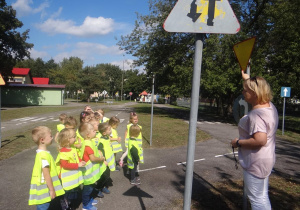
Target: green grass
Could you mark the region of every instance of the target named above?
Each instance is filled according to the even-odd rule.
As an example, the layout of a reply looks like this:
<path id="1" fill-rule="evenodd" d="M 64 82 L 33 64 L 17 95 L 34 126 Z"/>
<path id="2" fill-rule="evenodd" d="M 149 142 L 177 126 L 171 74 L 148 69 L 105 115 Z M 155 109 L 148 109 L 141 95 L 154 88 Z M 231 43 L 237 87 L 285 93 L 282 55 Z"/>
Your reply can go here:
<path id="1" fill-rule="evenodd" d="M 189 125 L 181 119 L 185 115 L 187 110 L 185 109 L 177 109 L 176 113 L 173 112 L 173 110 L 166 110 L 159 108 L 154 107 L 153 112 L 153 129 L 152 144 L 151 148 L 158 148 L 175 147 L 185 145 L 187 145 L 188 141 Z M 133 107 L 138 114 L 139 120 L 139 124 L 143 125 L 143 147 L 146 148 L 150 147 L 150 139 L 149 139 L 151 127 L 151 105 L 147 104 L 140 104 Z M 210 139 L 210 135 L 200 130 L 197 130 L 196 141 L 204 141 Z M 169 135 L 171 131 L 172 135 Z"/>

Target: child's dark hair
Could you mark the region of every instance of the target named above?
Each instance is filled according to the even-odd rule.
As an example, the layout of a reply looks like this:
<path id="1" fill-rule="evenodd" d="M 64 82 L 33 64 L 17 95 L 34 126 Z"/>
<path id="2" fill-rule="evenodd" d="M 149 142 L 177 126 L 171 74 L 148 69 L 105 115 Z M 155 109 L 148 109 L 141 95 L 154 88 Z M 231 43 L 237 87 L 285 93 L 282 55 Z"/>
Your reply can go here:
<path id="1" fill-rule="evenodd" d="M 101 123 L 98 125 L 98 129 L 101 134 L 102 134 L 107 130 L 110 125 L 106 122 L 107 123 Z"/>
<path id="2" fill-rule="evenodd" d="M 141 128 L 137 125 L 132 125 L 129 130 L 129 136 L 132 137 L 138 137 L 141 131 Z"/>
<path id="3" fill-rule="evenodd" d="M 110 122 L 108 122 L 110 126 L 115 125 L 120 123 L 120 122 L 119 118 L 118 118 L 114 116 L 112 116 L 109 121 Z"/>
<path id="4" fill-rule="evenodd" d="M 80 114 L 80 123 L 82 123 L 82 120 L 89 116 L 90 116 L 90 112 L 84 111 L 83 110 Z"/>

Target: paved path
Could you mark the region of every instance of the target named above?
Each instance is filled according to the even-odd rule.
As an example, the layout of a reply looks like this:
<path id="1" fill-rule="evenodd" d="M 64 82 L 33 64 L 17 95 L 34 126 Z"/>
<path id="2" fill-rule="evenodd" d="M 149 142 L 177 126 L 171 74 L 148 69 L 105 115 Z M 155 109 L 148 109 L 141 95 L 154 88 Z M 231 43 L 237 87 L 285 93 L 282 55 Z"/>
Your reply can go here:
<path id="1" fill-rule="evenodd" d="M 129 180 L 125 177 L 123 171 L 111 173 L 114 186 L 110 188 L 111 194 L 104 197 L 97 206 L 100 209 L 183 209 L 175 202 L 183 200 L 185 172 L 185 165 L 187 148 L 184 146 L 181 147 L 164 149 L 145 149 L 145 164 L 141 164 L 140 169 L 140 174 L 142 185 L 139 187 L 130 186 Z M 203 191 L 211 188 L 211 183 L 228 179 L 234 180 L 243 178 L 241 169 L 235 170 L 232 152 L 229 142 L 238 135 L 237 127 L 233 125 L 219 122 L 204 121 L 204 119 L 199 121 L 198 127 L 212 135 L 213 139 L 195 144 L 194 182 L 195 190 Z M 0 161 L 0 208 L 5 207 L 5 209 L 36 209 L 27 205 L 30 179 L 35 153 L 35 149 L 30 149 L 22 152 L 7 160 Z M 300 181 L 299 166 L 300 160 L 299 153 L 300 149 L 299 145 L 295 145 L 279 140 L 277 146 L 277 162 L 274 169 L 275 173 L 293 176 Z M 128 119 L 129 108 L 125 106 L 113 106 L 111 111 L 106 114 L 108 117 L 116 115 L 123 120 L 118 129 L 119 134 L 123 137 Z M 56 157 L 56 148 L 53 144 L 50 149 L 54 157 Z"/>

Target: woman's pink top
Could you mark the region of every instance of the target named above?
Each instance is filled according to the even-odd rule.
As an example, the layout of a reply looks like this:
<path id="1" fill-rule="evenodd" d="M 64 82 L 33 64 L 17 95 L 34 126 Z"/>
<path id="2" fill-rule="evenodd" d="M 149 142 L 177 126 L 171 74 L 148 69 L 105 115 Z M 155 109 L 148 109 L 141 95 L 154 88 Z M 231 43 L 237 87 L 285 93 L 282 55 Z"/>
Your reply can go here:
<path id="1" fill-rule="evenodd" d="M 275 163 L 275 146 L 276 132 L 278 125 L 278 115 L 276 107 L 270 101 L 270 107 L 262 108 L 255 109 L 250 111 L 247 115 L 240 119 L 238 126 L 239 132 L 239 139 L 243 141 L 252 137 L 256 132 L 262 132 L 267 134 L 267 143 L 259 149 L 248 149 L 241 147 L 238 152 L 239 156 L 239 161 L 244 170 L 255 176 L 259 178 L 264 178 L 270 175 L 272 169 Z"/>

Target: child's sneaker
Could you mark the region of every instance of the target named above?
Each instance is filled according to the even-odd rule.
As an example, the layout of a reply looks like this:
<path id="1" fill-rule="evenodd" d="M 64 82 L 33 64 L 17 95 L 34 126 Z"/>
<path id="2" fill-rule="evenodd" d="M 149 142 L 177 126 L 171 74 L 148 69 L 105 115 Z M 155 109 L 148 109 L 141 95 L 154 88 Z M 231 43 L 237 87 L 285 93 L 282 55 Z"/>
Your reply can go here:
<path id="1" fill-rule="evenodd" d="M 141 184 L 139 179 L 138 181 L 135 177 L 132 181 L 131 179 L 131 185 L 140 185 Z"/>
<path id="2" fill-rule="evenodd" d="M 91 198 L 91 199 L 88 205 L 91 205 L 89 204 L 93 205 L 97 205 L 98 204 L 98 200 Z"/>
<path id="3" fill-rule="evenodd" d="M 102 191 L 99 190 L 98 195 L 97 193 L 97 197 L 102 198 L 104 198 L 104 193 L 103 195 Z"/>
<path id="4" fill-rule="evenodd" d="M 97 208 L 93 206 L 89 203 L 87 206 L 84 206 L 83 204 L 83 210 L 97 210 Z"/>
<path id="5" fill-rule="evenodd" d="M 108 188 L 104 187 L 102 190 L 102 192 L 106 194 L 110 194 L 110 190 L 109 192 Z"/>

